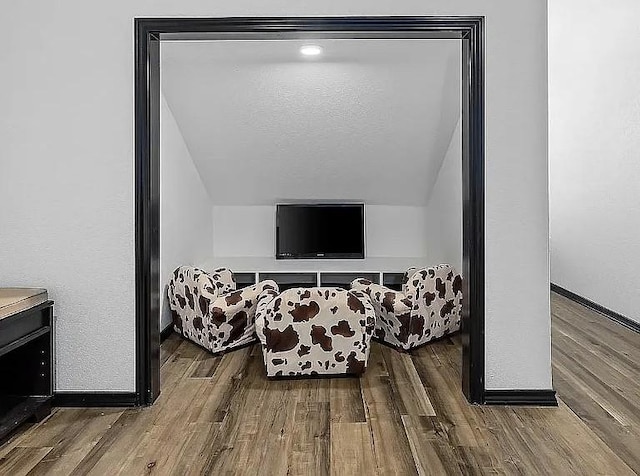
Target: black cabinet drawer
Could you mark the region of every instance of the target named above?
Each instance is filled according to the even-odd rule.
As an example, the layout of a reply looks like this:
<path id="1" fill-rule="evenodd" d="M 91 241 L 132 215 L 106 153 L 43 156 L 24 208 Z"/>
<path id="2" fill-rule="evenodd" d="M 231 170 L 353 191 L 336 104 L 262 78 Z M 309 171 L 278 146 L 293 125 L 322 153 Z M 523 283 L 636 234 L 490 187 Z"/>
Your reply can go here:
<path id="1" fill-rule="evenodd" d="M 0 355 L 10 351 L 13 345 L 50 330 L 52 314 L 52 310 L 51 303 L 43 303 L 33 308 L 5 318 L 0 320 Z"/>

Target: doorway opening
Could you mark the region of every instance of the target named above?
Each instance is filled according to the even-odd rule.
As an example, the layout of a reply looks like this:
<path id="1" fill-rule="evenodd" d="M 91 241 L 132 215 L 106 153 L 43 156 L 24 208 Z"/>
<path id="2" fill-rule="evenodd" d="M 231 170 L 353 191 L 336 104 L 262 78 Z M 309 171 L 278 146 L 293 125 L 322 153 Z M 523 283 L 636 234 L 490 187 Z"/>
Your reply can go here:
<path id="1" fill-rule="evenodd" d="M 135 144 L 136 196 L 136 391 L 139 405 L 151 405 L 160 394 L 160 300 L 162 295 L 160 260 L 160 118 L 162 105 L 160 83 L 160 45 L 162 41 L 214 40 L 249 40 L 253 41 L 383 39 L 460 39 L 462 84 L 460 133 L 462 142 L 462 256 L 463 293 L 462 320 L 462 390 L 471 403 L 484 403 L 484 148 L 483 17 L 312 17 L 306 18 L 180 18 L 136 19 L 135 106 L 136 127 Z"/>

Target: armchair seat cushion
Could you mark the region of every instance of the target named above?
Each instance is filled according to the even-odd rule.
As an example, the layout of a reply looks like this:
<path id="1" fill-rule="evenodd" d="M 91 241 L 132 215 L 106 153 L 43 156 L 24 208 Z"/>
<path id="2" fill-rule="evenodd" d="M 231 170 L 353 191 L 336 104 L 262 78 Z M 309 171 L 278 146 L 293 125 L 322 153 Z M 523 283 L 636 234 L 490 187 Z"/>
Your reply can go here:
<path id="1" fill-rule="evenodd" d="M 265 364 L 268 376 L 292 376 L 334 374 L 362 374 L 366 368 L 375 321 L 375 312 L 368 297 L 360 292 L 328 287 L 293 288 L 279 294 L 268 290 L 260 296 L 256 316 L 256 330 L 262 345 Z"/>
<path id="2" fill-rule="evenodd" d="M 237 290 L 232 272 L 225 268 L 219 268 L 210 273 L 194 267 L 185 266 L 175 269 L 168 286 L 168 296 L 173 318 L 174 329 L 184 337 L 214 353 L 221 352 L 256 341 L 255 328 L 255 312 L 259 295 L 266 290 L 278 290 L 277 284 L 272 281 L 264 281 L 249 287 Z"/>

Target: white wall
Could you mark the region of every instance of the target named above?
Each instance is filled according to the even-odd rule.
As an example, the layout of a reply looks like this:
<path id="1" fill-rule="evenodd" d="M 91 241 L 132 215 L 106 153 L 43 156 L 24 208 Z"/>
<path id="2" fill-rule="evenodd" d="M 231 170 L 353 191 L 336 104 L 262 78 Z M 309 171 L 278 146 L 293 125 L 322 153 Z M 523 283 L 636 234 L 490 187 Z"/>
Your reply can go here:
<path id="1" fill-rule="evenodd" d="M 640 3 L 636 0 L 613 0 L 606 2 L 591 0 L 555 0 L 549 8 L 550 201 L 551 245 L 551 281 L 640 323 L 640 163 L 638 152 L 640 140 L 640 30 L 637 25 Z"/>
<path id="2" fill-rule="evenodd" d="M 271 206 L 213 206 L 214 235 L 213 244 L 213 257 L 275 257 L 275 205 Z M 426 207 L 365 205 L 365 219 L 366 257 L 424 257 L 426 252 Z"/>
<path id="3" fill-rule="evenodd" d="M 418 15 L 486 15 L 486 387 L 491 388 L 550 388 L 551 382 L 549 300 L 547 169 L 547 3 L 539 0 L 434 0 L 430 1 L 336 0 L 311 3 L 286 0 L 186 1 L 116 0 L 105 2 L 35 0 L 5 4 L 0 20 L 0 41 L 12 47 L 0 49 L 0 155 L 2 162 L 0 193 L 2 232 L 0 236 L 1 285 L 45 285 L 56 300 L 58 376 L 58 388 L 68 390 L 133 390 L 135 365 L 134 324 L 134 238 L 133 17 L 141 16 Z"/>
<path id="4" fill-rule="evenodd" d="M 260 257 L 275 256 L 275 205 L 273 206 L 213 206 L 213 222 L 215 223 L 213 239 L 213 257 Z"/>
<path id="5" fill-rule="evenodd" d="M 451 137 L 448 149 L 439 172 L 426 209 L 427 223 L 427 241 L 428 248 L 427 255 L 432 264 L 446 263 L 452 265 L 458 272 L 462 273 L 462 160 L 461 126 L 460 119 Z"/>
<path id="6" fill-rule="evenodd" d="M 365 231 L 367 256 L 374 257 L 426 257 L 427 244 L 426 233 L 427 222 L 426 215 L 426 207 L 412 206 L 365 206 L 365 212 L 366 226 Z"/>
<path id="7" fill-rule="evenodd" d="M 170 276 L 174 269 L 181 265 L 195 264 L 210 256 L 213 243 L 213 226 L 210 198 L 192 159 L 175 119 L 163 96 L 161 107 L 161 125 L 160 174 L 161 178 L 160 229 L 160 287 L 162 294 L 160 317 L 160 330 L 171 324 L 171 316 L 166 291 L 166 287 Z"/>

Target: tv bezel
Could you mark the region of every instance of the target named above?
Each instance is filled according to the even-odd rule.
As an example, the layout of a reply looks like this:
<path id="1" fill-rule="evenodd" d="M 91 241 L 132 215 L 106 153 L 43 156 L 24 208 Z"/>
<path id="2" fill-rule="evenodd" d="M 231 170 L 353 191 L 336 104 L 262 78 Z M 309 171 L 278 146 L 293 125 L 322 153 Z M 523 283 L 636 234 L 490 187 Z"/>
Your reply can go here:
<path id="1" fill-rule="evenodd" d="M 300 259 L 365 259 L 366 254 L 365 225 L 365 203 L 355 202 L 351 203 L 345 202 L 340 203 L 280 203 L 276 204 L 275 230 L 275 256 L 277 260 Z M 360 235 L 362 246 L 362 253 L 326 253 L 321 255 L 313 254 L 282 255 L 279 248 L 279 215 L 280 207 L 297 207 L 314 208 L 327 207 L 338 208 L 342 207 L 359 208 L 361 219 L 361 231 Z"/>

